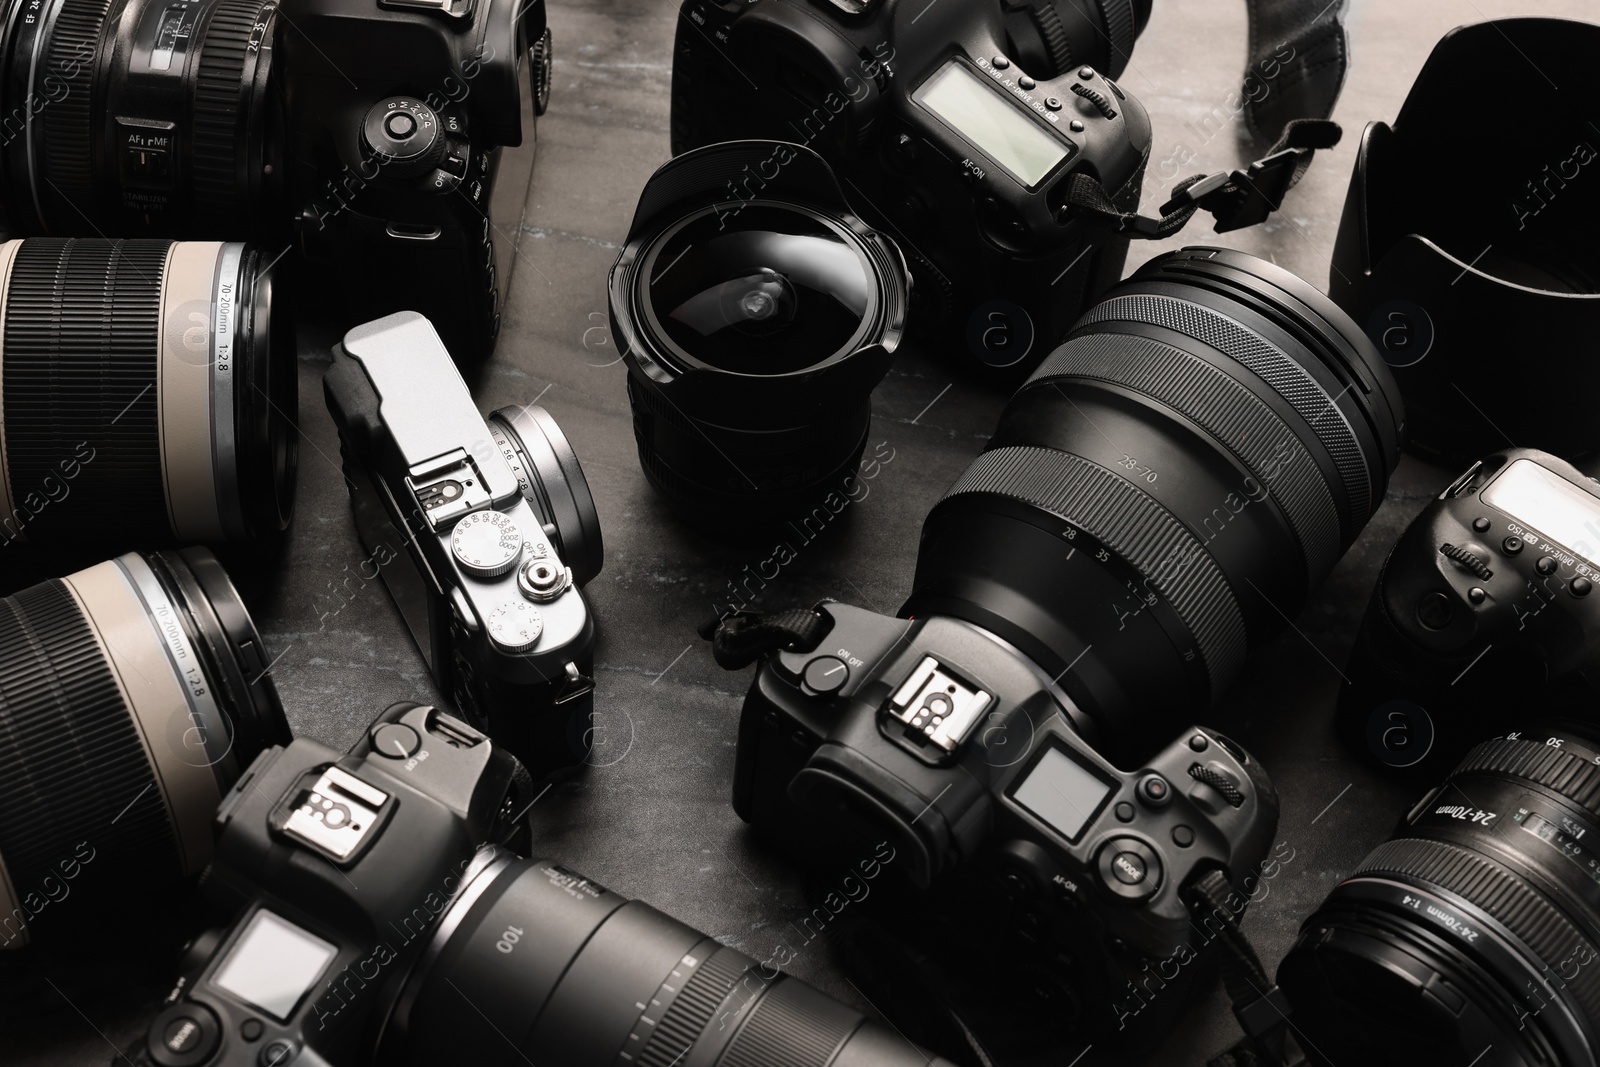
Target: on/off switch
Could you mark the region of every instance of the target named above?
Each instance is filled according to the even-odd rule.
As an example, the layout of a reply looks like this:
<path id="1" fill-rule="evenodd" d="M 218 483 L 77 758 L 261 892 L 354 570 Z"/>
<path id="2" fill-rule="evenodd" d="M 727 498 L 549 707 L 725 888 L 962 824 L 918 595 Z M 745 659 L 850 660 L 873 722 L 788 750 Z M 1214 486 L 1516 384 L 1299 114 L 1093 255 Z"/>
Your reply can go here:
<path id="1" fill-rule="evenodd" d="M 850 677 L 847 664 L 836 656 L 819 656 L 809 661 L 803 670 L 802 681 L 807 688 L 819 695 L 829 695 L 839 691 Z"/>

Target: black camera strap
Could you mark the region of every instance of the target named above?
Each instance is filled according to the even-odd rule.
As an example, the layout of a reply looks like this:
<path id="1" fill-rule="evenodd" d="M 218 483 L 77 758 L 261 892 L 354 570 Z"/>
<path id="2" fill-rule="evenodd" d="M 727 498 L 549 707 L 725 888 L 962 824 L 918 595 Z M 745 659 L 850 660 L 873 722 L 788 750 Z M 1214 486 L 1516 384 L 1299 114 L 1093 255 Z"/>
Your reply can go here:
<path id="1" fill-rule="evenodd" d="M 740 612 L 716 618 L 697 629 L 700 637 L 711 641 L 713 656 L 718 665 L 729 670 L 741 669 L 764 655 L 784 649 L 806 651 L 814 648 L 828 629 L 829 621 L 821 612 L 812 609 L 796 608 L 766 615 L 750 612 Z"/>
<path id="2" fill-rule="evenodd" d="M 1225 990 L 1233 1004 L 1234 1013 L 1246 1035 L 1241 1041 L 1208 1061 L 1208 1067 L 1302 1067 L 1309 1063 L 1295 1038 L 1287 999 L 1268 975 L 1252 945 L 1239 926 L 1242 913 L 1225 904 L 1233 889 L 1224 872 L 1214 868 L 1190 883 L 1185 894 L 1191 909 L 1221 923 L 1220 950 L 1220 970 Z"/>
<path id="3" fill-rule="evenodd" d="M 1222 233 L 1258 224 L 1281 207 L 1287 192 L 1297 184 L 1311 163 L 1316 150 L 1335 147 L 1343 133 L 1338 123 L 1323 119 L 1297 119 L 1286 124 L 1279 139 L 1262 158 L 1251 163 L 1247 169 L 1189 177 L 1174 187 L 1158 218 L 1119 209 L 1098 179 L 1082 171 L 1069 176 L 1065 203 L 1070 208 L 1102 217 L 1114 223 L 1117 230 L 1135 239 L 1162 239 L 1180 231 L 1199 209 L 1211 213 L 1215 219 L 1215 232 Z"/>

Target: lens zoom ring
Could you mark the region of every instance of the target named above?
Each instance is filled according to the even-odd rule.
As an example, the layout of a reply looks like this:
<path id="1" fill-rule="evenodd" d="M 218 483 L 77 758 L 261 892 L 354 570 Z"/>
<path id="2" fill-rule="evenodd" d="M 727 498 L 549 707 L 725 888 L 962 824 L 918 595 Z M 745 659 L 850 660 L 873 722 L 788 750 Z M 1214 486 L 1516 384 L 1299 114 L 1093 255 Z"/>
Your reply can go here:
<path id="1" fill-rule="evenodd" d="M 1469 773 L 1488 773 L 1520 778 L 1559 793 L 1590 813 L 1600 814 L 1600 767 L 1589 760 L 1544 743 L 1527 739 L 1498 738 L 1479 744 L 1469 753 L 1451 777 Z"/>
<path id="2" fill-rule="evenodd" d="M 671 1067 L 678 1064 L 704 1031 L 719 1007 L 748 968 L 748 960 L 737 951 L 719 947 L 693 974 L 671 1003 L 656 1025 L 648 1043 L 634 1061 L 640 1067 Z"/>
<path id="3" fill-rule="evenodd" d="M 750 1019 L 738 1032 L 728 1050 L 718 1062 L 717 1067 L 827 1067 L 843 1040 L 854 1030 L 849 1016 L 843 1013 L 818 1011 L 796 995 L 801 993 L 801 986 L 785 981 L 778 984 L 758 1003 Z"/>
<path id="4" fill-rule="evenodd" d="M 95 863 L 114 864 L 127 875 L 169 875 L 178 872 L 180 861 L 161 791 L 117 682 L 77 602 L 63 583 L 53 579 L 0 601 L 0 766 L 0 855 L 20 896 L 42 892 L 41 881 L 75 856 L 80 842 L 94 849 Z"/>
<path id="5" fill-rule="evenodd" d="M 71 483 L 71 492 L 127 528 L 164 529 L 167 523 L 161 456 L 157 378 L 161 286 L 170 241 L 31 239 L 24 242 L 14 258 L 3 328 L 4 428 L 11 481 L 16 495 L 43 494 L 61 481 L 62 466 L 87 447 L 94 450 Z M 43 541 L 58 524 L 81 522 L 82 511 L 58 505 L 40 508 L 27 529 L 28 536 Z"/>
<path id="6" fill-rule="evenodd" d="M 1211 679 L 1234 677 L 1242 663 L 1246 646 L 1245 620 L 1223 573 L 1200 541 L 1161 504 L 1113 472 L 1074 455 L 1036 447 L 1010 446 L 983 453 L 940 500 L 980 492 L 1010 497 L 1074 523 L 1108 547 L 1147 579 L 1150 587 L 1167 597 L 1194 637 Z"/>
<path id="7" fill-rule="evenodd" d="M 104 116 L 91 108 L 99 42 L 113 0 L 64 0 L 49 33 L 45 71 L 61 79 L 65 89 L 40 111 L 45 133 L 44 177 L 54 184 L 56 194 L 73 203 L 92 195 L 94 188 L 90 142 Z M 77 205 L 88 214 L 89 203 Z M 38 85 L 31 87 L 31 93 L 40 93 Z"/>
<path id="8" fill-rule="evenodd" d="M 242 173 L 237 160 L 247 148 L 249 130 L 239 128 L 243 73 L 252 35 L 264 9 L 259 0 L 224 0 L 213 9 L 203 39 L 193 100 L 192 153 L 194 207 L 197 213 L 216 219 L 231 219 L 249 210 L 240 203 Z"/>
<path id="9" fill-rule="evenodd" d="M 1358 529 L 1371 514 L 1372 487 L 1360 444 L 1334 402 L 1304 368 L 1258 334 L 1212 310 L 1192 302 L 1144 293 L 1105 300 L 1083 316 L 1075 332 L 1085 325 L 1116 321 L 1153 324 L 1184 334 L 1226 354 L 1268 383 L 1310 426 L 1332 458 L 1341 475 L 1350 513 L 1345 528 Z"/>
<path id="10" fill-rule="evenodd" d="M 1341 556 L 1338 513 L 1324 481 L 1314 464 L 1275 463 L 1285 442 L 1298 447 L 1298 435 L 1249 389 L 1202 359 L 1158 341 L 1127 335 L 1087 334 L 1070 339 L 1047 358 L 1024 385 L 1025 390 L 1063 378 L 1091 379 L 1123 386 L 1178 411 L 1201 425 L 1221 445 L 1234 454 L 1282 507 L 1305 552 L 1310 587 L 1317 586 Z"/>
<path id="11" fill-rule="evenodd" d="M 1369 855 L 1353 876 L 1386 875 L 1426 883 L 1465 899 L 1506 928 L 1538 958 L 1530 963 L 1534 970 L 1558 968 L 1581 948 L 1597 954 L 1593 939 L 1511 869 L 1480 854 L 1450 843 L 1416 838 L 1400 838 L 1383 843 Z M 1600 1019 L 1600 970 L 1581 967 L 1575 977 L 1563 976 L 1584 1019 Z"/>
<path id="12" fill-rule="evenodd" d="M 1099 0 L 1115 66 L 1115 59 L 1119 59 L 1125 64 L 1132 53 L 1135 42 L 1135 15 L 1133 0 Z"/>

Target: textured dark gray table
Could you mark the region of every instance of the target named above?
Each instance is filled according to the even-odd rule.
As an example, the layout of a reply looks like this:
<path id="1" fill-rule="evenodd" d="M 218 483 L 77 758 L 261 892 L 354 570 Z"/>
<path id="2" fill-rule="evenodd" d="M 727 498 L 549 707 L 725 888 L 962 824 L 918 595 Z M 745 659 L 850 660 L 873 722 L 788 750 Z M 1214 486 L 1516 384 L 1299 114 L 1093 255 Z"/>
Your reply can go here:
<path id="1" fill-rule="evenodd" d="M 669 66 L 676 5 L 672 0 L 551 0 L 557 57 L 552 108 L 539 125 L 539 155 L 500 347 L 476 391 L 482 410 L 538 399 L 561 422 L 583 462 L 603 523 L 607 560 L 588 590 L 599 624 L 596 765 L 535 805 L 541 852 L 764 959 L 805 906 L 789 865 L 755 844 L 728 804 L 739 705 L 751 672 L 722 672 L 691 628 L 723 606 L 730 581 L 770 550 L 729 551 L 683 531 L 645 485 L 636 460 L 621 366 L 607 336 L 604 281 L 646 177 L 668 157 Z M 1380 513 L 1292 629 L 1254 654 L 1248 673 L 1210 717 L 1265 761 L 1283 797 L 1279 838 L 1294 854 L 1245 923 L 1271 968 L 1306 914 L 1392 827 L 1412 791 L 1378 779 L 1333 741 L 1332 701 L 1356 623 L 1387 547 L 1451 472 L 1406 459 Z M 278 662 L 273 671 L 294 729 L 342 749 L 377 710 L 398 699 L 435 699 L 423 666 L 382 587 L 350 581 L 361 561 L 320 386 L 326 349 L 312 337 L 301 349 L 301 472 L 292 538 L 273 572 L 254 576 L 252 609 Z M 908 353 L 876 392 L 873 439 L 894 451 L 867 494 L 767 587 L 756 607 L 809 603 L 826 595 L 893 613 L 908 588 L 922 516 L 983 445 L 1005 398 L 955 383 L 948 369 Z M 1350 22 L 1355 65 L 1336 116 L 1347 128 L 1343 147 L 1320 157 L 1280 217 L 1227 240 L 1323 285 L 1359 131 L 1369 118 L 1392 118 L 1433 43 L 1452 25 L 1510 14 L 1587 15 L 1584 0 L 1355 0 Z M 0 1062 L 33 1066 L 106 1063 L 141 1035 L 140 1021 L 169 985 L 181 916 L 111 915 L 104 952 L 79 958 L 7 961 L 7 998 L 0 1006 Z M 1184 174 L 1235 166 L 1246 158 L 1234 123 L 1206 137 L 1205 115 L 1225 114 L 1245 53 L 1244 3 L 1160 1 L 1122 84 L 1149 107 L 1157 136 L 1153 164 L 1192 149 Z M 1215 988 L 1199 995 L 1184 1027 L 1151 1063 L 1195 1065 L 1236 1036 L 1224 997 Z M 866 1007 L 819 938 L 788 969 L 841 999 Z M 1129 269 L 1161 250 L 1212 236 L 1198 223 L 1177 240 L 1135 247 Z M 1165 199 L 1165 183 L 1150 180 L 1146 210 Z M 1452 174 L 1418 175 L 1418 194 Z"/>

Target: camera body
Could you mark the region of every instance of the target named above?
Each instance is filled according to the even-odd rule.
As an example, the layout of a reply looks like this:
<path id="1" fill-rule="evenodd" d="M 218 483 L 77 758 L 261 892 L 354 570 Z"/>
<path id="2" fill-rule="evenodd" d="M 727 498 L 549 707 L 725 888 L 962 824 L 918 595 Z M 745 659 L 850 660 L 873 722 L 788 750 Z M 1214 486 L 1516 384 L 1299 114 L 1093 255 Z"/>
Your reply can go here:
<path id="1" fill-rule="evenodd" d="M 307 295 L 329 294 L 339 330 L 404 307 L 421 310 L 437 323 L 453 356 L 470 361 L 490 354 L 498 331 L 500 294 L 510 282 L 534 156 L 536 117 L 548 100 L 550 43 L 543 0 L 291 0 L 281 6 L 277 61 L 282 65 L 286 130 L 284 158 L 295 238 L 307 264 Z M 353 257 L 368 275 L 352 287 L 347 271 Z"/>
<path id="2" fill-rule="evenodd" d="M 1600 485 L 1567 462 L 1539 450 L 1512 447 L 1479 460 L 1453 482 L 1407 528 L 1385 562 L 1351 655 L 1339 708 L 1340 726 L 1348 742 L 1393 767 L 1419 767 L 1436 774 L 1476 743 L 1504 728 L 1508 713 L 1539 710 L 1547 717 L 1569 707 L 1587 718 L 1600 692 L 1600 595 Z"/>
<path id="3" fill-rule="evenodd" d="M 562 485 L 528 449 L 548 437 L 566 443 L 547 415 L 532 406 L 495 412 L 488 423 L 478 413 L 462 379 L 426 318 L 404 311 L 353 329 L 335 350 L 324 384 L 328 406 L 338 426 L 357 530 L 368 554 L 366 566 L 380 574 L 442 691 L 462 716 L 520 759 L 537 780 L 569 772 L 586 760 L 592 740 L 594 620 L 578 587 L 600 569 L 597 532 L 580 548 L 573 510 L 593 512 L 586 486 Z M 580 484 L 583 477 L 574 460 L 558 473 Z M 566 502 L 551 489 L 572 489 Z"/>
<path id="4" fill-rule="evenodd" d="M 1075 7 L 1066 2 L 927 4 L 902 0 L 807 2 L 800 0 L 686 0 L 680 11 L 673 70 L 672 145 L 675 153 L 723 141 L 760 137 L 799 143 L 818 151 L 836 171 L 858 214 L 900 241 L 916 282 L 910 320 L 926 337 L 986 366 L 1022 369 L 1042 357 L 1094 296 L 1121 277 L 1128 240 L 1111 226 L 1069 206 L 1074 176 L 1092 175 L 1121 210 L 1136 209 L 1152 140 L 1146 110 L 1103 73 L 1071 61 L 1061 10 Z M 781 165 L 776 159 L 729 176 L 729 201 L 756 199 Z M 1105 38 L 1089 33 L 1083 54 L 1106 54 Z"/>
<path id="5" fill-rule="evenodd" d="M 185 951 L 177 983 L 149 1028 L 138 1058 L 149 1067 L 197 1067 L 202 1064 L 290 1063 L 312 1067 L 365 1061 L 402 980 L 428 944 L 440 916 L 470 877 L 479 846 L 487 841 L 513 780 L 513 763 L 481 733 L 432 707 L 403 702 L 387 709 L 345 756 L 306 738 L 270 748 L 255 759 L 215 813 L 217 853 L 206 884 L 211 904 L 237 912 L 231 925 L 202 932 Z"/>
<path id="6" fill-rule="evenodd" d="M 1044 972 L 1081 1005 L 1105 1004 L 1086 1013 L 1085 1026 L 1119 1030 L 1127 999 L 1155 960 L 1186 961 L 1198 944 L 1185 889 L 1196 875 L 1220 867 L 1237 890 L 1249 895 L 1276 828 L 1277 797 L 1261 768 L 1233 742 L 1207 730 L 1191 729 L 1134 773 L 1119 770 L 1095 752 L 1084 736 L 1092 727 L 1054 682 L 1021 653 L 985 630 L 946 616 L 894 619 L 843 604 L 818 605 L 830 626 L 813 651 L 780 651 L 763 659 L 742 711 L 733 801 L 739 815 L 809 855 L 828 857 L 854 829 L 893 842 L 899 868 L 917 888 L 911 907 L 954 918 L 945 928 L 981 939 L 989 955 L 1006 950 L 1023 963 L 1009 974 Z M 1013 903 L 994 925 L 996 898 Z"/>

